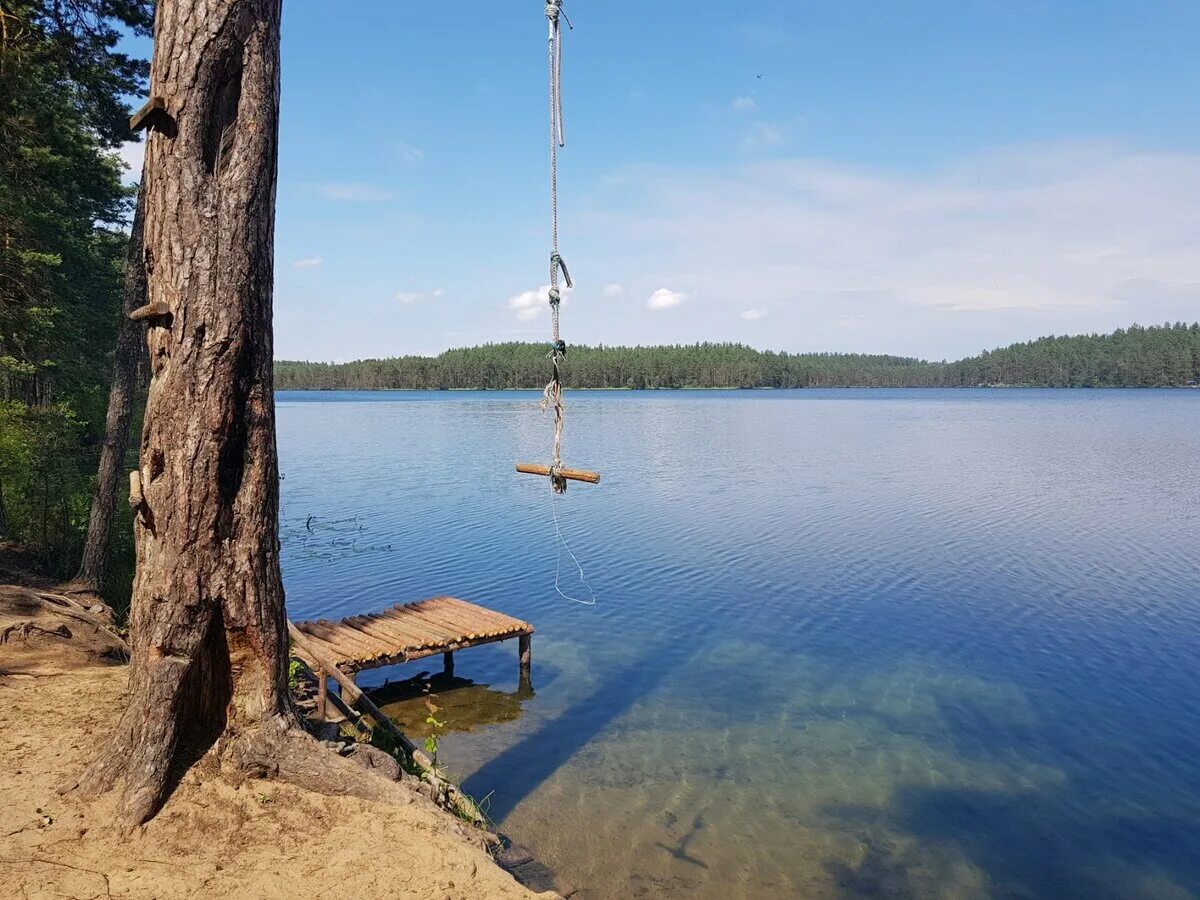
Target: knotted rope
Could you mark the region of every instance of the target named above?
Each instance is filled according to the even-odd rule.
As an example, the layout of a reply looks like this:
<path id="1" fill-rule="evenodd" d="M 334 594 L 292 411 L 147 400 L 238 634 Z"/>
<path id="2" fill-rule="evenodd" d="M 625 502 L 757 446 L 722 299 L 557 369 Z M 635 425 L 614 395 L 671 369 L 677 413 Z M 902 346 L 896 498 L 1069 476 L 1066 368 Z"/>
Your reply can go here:
<path id="1" fill-rule="evenodd" d="M 555 426 L 550 480 L 554 493 L 565 493 L 566 481 L 555 471 L 562 466 L 561 454 L 562 436 L 565 420 L 565 408 L 562 392 L 562 366 L 566 353 L 566 345 L 560 335 L 560 315 L 561 293 L 559 287 L 560 269 L 566 288 L 573 287 L 569 272 L 559 252 L 558 239 L 557 157 L 559 148 L 565 146 L 561 90 L 562 36 L 560 18 L 567 18 L 562 11 L 562 0 L 546 0 L 545 11 L 549 26 L 550 193 L 552 220 L 552 247 L 550 257 L 550 278 L 549 301 L 551 312 L 552 344 L 549 356 L 552 363 L 552 379 L 545 387 L 541 404 L 542 410 L 554 408 Z"/>
<path id="2" fill-rule="evenodd" d="M 571 24 L 562 8 L 562 0 L 546 0 L 545 12 L 549 25 L 550 184 L 552 223 L 552 247 L 550 257 L 550 277 L 549 300 L 551 312 L 552 344 L 548 355 L 552 363 L 552 378 L 544 389 L 541 410 L 553 408 L 555 419 L 553 450 L 550 478 L 553 492 L 560 495 L 566 491 L 566 479 L 557 473 L 562 464 L 561 451 L 565 414 L 562 383 L 562 367 L 566 353 L 566 345 L 560 334 L 560 306 L 562 297 L 559 286 L 560 271 L 565 288 L 574 287 L 569 272 L 559 252 L 558 233 L 557 161 L 559 148 L 565 146 L 561 93 L 562 37 L 560 18 L 565 19 L 569 28 Z M 548 496 L 557 540 L 555 589 L 563 598 L 585 605 L 595 605 L 596 597 L 578 560 L 564 537 L 553 499 Z M 588 598 L 574 596 L 563 591 L 561 584 L 563 548 L 567 551 L 577 570 L 580 582 L 588 592 Z"/>

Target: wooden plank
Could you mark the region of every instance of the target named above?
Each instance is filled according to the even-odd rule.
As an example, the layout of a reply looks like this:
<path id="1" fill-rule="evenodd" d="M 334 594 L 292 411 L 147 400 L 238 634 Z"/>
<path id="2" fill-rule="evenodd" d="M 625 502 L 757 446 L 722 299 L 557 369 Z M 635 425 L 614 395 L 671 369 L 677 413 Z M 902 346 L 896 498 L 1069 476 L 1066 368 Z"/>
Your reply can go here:
<path id="1" fill-rule="evenodd" d="M 365 637 L 361 640 L 348 630 L 335 623 L 317 622 L 308 624 L 308 633 L 313 634 L 335 648 L 340 656 L 348 660 L 372 660 L 385 652 L 366 641 Z"/>
<path id="2" fill-rule="evenodd" d="M 438 645 L 442 643 L 441 639 L 433 637 L 426 631 L 421 630 L 405 619 L 398 611 L 390 610 L 385 613 L 372 615 L 372 620 L 380 627 L 396 635 L 397 639 L 404 642 L 407 650 L 416 650 Z"/>
<path id="3" fill-rule="evenodd" d="M 370 658 L 391 656 L 395 649 L 389 644 L 374 638 L 348 625 L 343 621 L 333 623 L 329 623 L 330 633 L 336 642 L 345 648 L 359 648 L 359 658 Z"/>
<path id="4" fill-rule="evenodd" d="M 414 661 L 447 652 L 453 652 L 483 645 L 505 641 L 520 636 L 516 634 L 508 634 L 454 644 L 447 644 L 440 647 L 417 651 L 413 652 L 409 657 L 409 661 Z"/>
<path id="5" fill-rule="evenodd" d="M 165 101 L 160 97 L 151 97 L 130 119 L 130 129 L 135 132 L 145 127 L 153 127 L 156 121 L 162 118 L 165 113 Z"/>
<path id="6" fill-rule="evenodd" d="M 476 605 L 451 596 L 439 595 L 431 599 L 439 604 L 458 608 L 478 614 L 487 620 L 502 623 L 510 623 L 515 629 L 525 629 L 534 630 L 527 622 L 497 611 Z"/>
<path id="7" fill-rule="evenodd" d="M 580 470 L 571 468 L 559 467 L 555 473 L 565 479 L 595 484 L 599 482 L 601 477 L 598 473 L 585 470 Z M 518 473 L 539 475 L 548 477 L 551 473 L 551 467 L 546 465 L 523 463 L 516 463 L 516 469 Z"/>
<path id="8" fill-rule="evenodd" d="M 511 629 L 510 624 L 481 614 L 482 610 L 465 608 L 440 602 L 437 597 L 423 602 L 423 609 L 446 622 L 481 636 L 489 636 Z"/>
<path id="9" fill-rule="evenodd" d="M 333 648 L 339 657 L 349 662 L 369 661 L 380 655 L 380 651 L 356 639 L 344 630 L 332 624 L 323 624 L 319 623 L 314 627 L 310 628 L 310 632 L 323 640 Z"/>
<path id="10" fill-rule="evenodd" d="M 392 649 L 390 655 L 394 658 L 406 658 L 410 647 L 409 643 L 401 640 L 395 635 L 383 629 L 375 623 L 368 621 L 361 621 L 362 617 L 355 617 L 359 620 L 354 623 L 354 627 L 382 641 L 387 642 Z"/>
<path id="11" fill-rule="evenodd" d="M 467 624 L 471 627 L 489 633 L 511 632 L 523 627 L 525 623 L 512 617 L 449 597 L 439 596 L 425 602 L 428 608 L 440 615 Z"/>
<path id="12" fill-rule="evenodd" d="M 431 623 L 436 626 L 451 631 L 453 642 L 473 641 L 490 636 L 487 630 L 457 622 L 434 610 L 423 608 L 410 614 L 415 617 L 419 616 L 421 621 Z"/>
<path id="13" fill-rule="evenodd" d="M 457 639 L 465 638 L 471 640 L 484 636 L 486 632 L 468 623 L 456 621 L 451 617 L 428 606 L 428 601 L 424 601 L 418 610 L 414 610 L 413 615 L 419 615 L 423 621 L 433 622 L 441 627 L 450 629 Z"/>
<path id="14" fill-rule="evenodd" d="M 306 636 L 312 641 L 315 642 L 325 655 L 337 658 L 341 657 L 341 649 L 323 640 L 317 636 L 305 631 Z M 313 623 L 301 623 L 306 629 Z"/>
<path id="15" fill-rule="evenodd" d="M 400 608 L 402 616 L 412 627 L 417 628 L 434 636 L 439 637 L 446 641 L 454 641 L 463 637 L 458 630 L 443 626 L 422 616 L 416 608 L 416 604 L 410 604 Z"/>
<path id="16" fill-rule="evenodd" d="M 128 314 L 128 318 L 133 321 L 139 321 L 152 318 L 159 318 L 167 316 L 171 314 L 170 306 L 164 301 L 154 301 L 145 305 L 135 309 Z"/>
<path id="17" fill-rule="evenodd" d="M 384 648 L 386 655 L 390 656 L 403 655 L 405 646 L 393 636 L 380 633 L 360 617 L 351 617 L 342 621 L 341 626 L 356 636 L 361 636 Z"/>

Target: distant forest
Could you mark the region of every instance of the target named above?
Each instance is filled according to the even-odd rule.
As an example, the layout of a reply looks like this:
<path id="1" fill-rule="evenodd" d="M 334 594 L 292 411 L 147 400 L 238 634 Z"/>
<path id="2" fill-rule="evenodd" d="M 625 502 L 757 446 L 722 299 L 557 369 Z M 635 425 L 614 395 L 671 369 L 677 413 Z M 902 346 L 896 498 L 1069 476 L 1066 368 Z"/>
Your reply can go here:
<path id="1" fill-rule="evenodd" d="M 883 355 L 769 352 L 731 343 L 633 347 L 571 346 L 567 359 L 568 385 L 575 388 L 656 389 L 693 388 L 916 387 L 1009 386 L 1064 387 L 1159 387 L 1195 384 L 1200 378 L 1200 324 L 1175 323 L 1149 327 L 1133 326 L 1104 335 L 1052 336 L 1013 345 L 954 362 L 937 362 Z M 338 364 L 279 360 L 275 368 L 277 389 L 359 390 L 392 389 L 428 390 L 541 388 L 548 376 L 547 346 L 533 343 L 500 343 L 447 351 L 435 357 L 409 356 Z"/>

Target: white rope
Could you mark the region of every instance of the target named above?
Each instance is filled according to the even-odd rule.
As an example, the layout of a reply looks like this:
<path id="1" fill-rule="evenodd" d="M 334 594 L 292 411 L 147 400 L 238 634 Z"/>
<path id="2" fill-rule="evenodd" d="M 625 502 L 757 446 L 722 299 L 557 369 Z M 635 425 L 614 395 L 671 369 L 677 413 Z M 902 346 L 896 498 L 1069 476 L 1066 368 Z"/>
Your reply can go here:
<path id="1" fill-rule="evenodd" d="M 593 606 L 597 604 L 597 598 L 587 579 L 582 567 L 563 535 L 554 502 L 553 498 L 548 496 L 547 501 L 550 505 L 554 523 L 557 542 L 556 549 L 556 567 L 555 588 L 558 594 L 565 599 L 582 605 Z M 579 575 L 579 579 L 588 592 L 590 599 L 584 599 L 570 595 L 564 592 L 560 586 L 562 553 L 563 548 L 567 551 L 575 565 Z"/>

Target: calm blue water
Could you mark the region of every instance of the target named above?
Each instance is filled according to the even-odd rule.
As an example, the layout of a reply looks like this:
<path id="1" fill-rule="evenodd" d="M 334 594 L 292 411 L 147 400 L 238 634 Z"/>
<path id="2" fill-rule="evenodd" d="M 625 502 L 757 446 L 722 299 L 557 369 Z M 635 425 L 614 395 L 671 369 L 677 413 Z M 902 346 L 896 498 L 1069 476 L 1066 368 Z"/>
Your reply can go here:
<path id="1" fill-rule="evenodd" d="M 600 601 L 593 608 L 565 601 L 554 591 L 556 538 L 546 481 L 512 473 L 515 460 L 546 461 L 551 433 L 532 393 L 279 394 L 278 422 L 283 486 L 284 571 L 291 617 L 335 617 L 447 592 L 533 621 L 534 697 L 519 696 L 514 642 L 460 653 L 456 688 L 439 694 L 449 729 L 440 757 L 515 835 L 590 897 L 1200 897 L 1200 391 L 816 391 L 793 392 L 575 393 L 569 396 L 566 460 L 604 473 L 600 486 L 573 485 L 553 508 Z M 429 660 L 363 676 L 368 685 L 441 668 Z M 579 587 L 569 559 L 564 558 L 564 588 Z"/>

